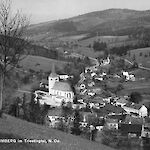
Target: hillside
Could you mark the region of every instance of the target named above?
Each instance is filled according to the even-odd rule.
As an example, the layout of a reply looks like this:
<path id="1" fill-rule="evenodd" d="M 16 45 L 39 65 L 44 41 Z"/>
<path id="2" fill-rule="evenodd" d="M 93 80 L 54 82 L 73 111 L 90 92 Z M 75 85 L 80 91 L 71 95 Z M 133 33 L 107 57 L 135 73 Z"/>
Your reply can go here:
<path id="1" fill-rule="evenodd" d="M 58 20 L 60 21 L 47 22 L 35 25 L 30 26 L 29 30 L 28 31 L 28 36 L 29 34 L 31 38 L 38 38 L 38 40 L 43 39 L 45 39 L 64 35 L 65 34 L 78 34 L 85 33 L 96 34 L 96 32 L 100 32 L 102 34 L 113 34 L 114 30 L 116 32 L 117 30 L 118 34 L 122 34 L 127 31 L 125 30 L 131 30 L 136 27 L 142 26 L 147 28 L 148 27 L 149 29 L 150 17 L 150 12 L 149 10 L 145 11 L 138 11 L 127 9 L 107 9 L 109 10 L 99 11 L 93 12 L 77 16 L 68 19 Z"/>
<path id="2" fill-rule="evenodd" d="M 99 149 L 104 150 L 112 150 L 112 148 L 107 147 L 99 143 L 88 141 L 90 140 L 86 140 L 79 137 L 64 133 L 53 129 L 24 121 L 7 115 L 5 115 L 3 119 L 1 117 L 0 120 L 0 139 L 4 138 L 15 139 L 22 139 L 23 141 L 23 143 L 14 143 L 4 144 L 0 143 L 0 149 L 3 150 L 21 150 L 19 149 L 26 150 L 40 150 L 38 149 L 47 150 L 51 150 L 49 149 L 56 150 L 95 150 Z M 45 140 L 52 139 L 50 140 L 58 139 L 59 141 L 58 143 L 50 142 L 49 143 L 37 144 L 26 143 L 25 144 L 24 139 L 41 139 Z"/>
<path id="3" fill-rule="evenodd" d="M 64 68 L 64 67 L 68 62 L 63 61 L 59 61 L 55 59 L 51 59 L 39 56 L 35 56 L 29 55 L 23 59 L 20 63 L 20 66 L 24 67 L 22 68 L 29 70 L 27 69 L 31 69 L 37 71 L 43 70 L 41 71 L 47 72 L 51 71 L 52 65 L 55 64 L 56 68 L 60 69 L 60 70 Z"/>
<path id="4" fill-rule="evenodd" d="M 131 50 L 126 57 L 128 60 L 133 61 L 135 58 L 135 61 L 145 67 L 146 67 L 150 68 L 150 47 L 146 47 L 148 48 L 143 48 L 135 49 Z"/>

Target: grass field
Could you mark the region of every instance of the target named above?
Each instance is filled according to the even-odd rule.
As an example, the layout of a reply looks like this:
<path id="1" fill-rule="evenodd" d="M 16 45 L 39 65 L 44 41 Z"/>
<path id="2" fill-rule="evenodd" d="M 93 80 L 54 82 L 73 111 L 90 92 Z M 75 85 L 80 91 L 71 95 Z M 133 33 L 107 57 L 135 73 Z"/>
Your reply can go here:
<path id="1" fill-rule="evenodd" d="M 135 57 L 135 59 L 137 63 L 141 63 L 144 67 L 149 67 L 150 69 L 150 47 L 146 48 L 135 49 L 130 51 L 130 55 L 131 56 L 127 55 L 127 59 L 131 60 L 132 62 L 134 55 Z"/>
<path id="2" fill-rule="evenodd" d="M 0 149 L 3 150 L 28 150 L 26 149 L 31 150 L 99 150 L 97 149 L 105 150 L 112 150 L 112 149 L 97 142 L 93 142 L 85 139 L 79 138 L 81 137 L 71 135 L 57 130 L 51 129 L 47 127 L 31 123 L 25 121 L 6 115 L 5 114 L 4 118 L 0 118 L 0 139 L 5 138 L 9 138 L 18 139 L 18 138 L 23 140 L 23 143 L 21 144 L 17 142 L 18 143 L 4 144 L 0 143 Z M 24 143 L 24 139 L 38 139 L 49 140 L 47 139 L 53 140 L 58 139 L 59 141 L 58 143 L 52 142 L 50 142 L 42 144 L 34 143 L 36 144 Z"/>
<path id="3" fill-rule="evenodd" d="M 76 47 L 78 48 L 73 49 L 73 52 L 81 54 L 88 57 L 93 57 L 94 58 L 98 57 L 101 53 L 100 52 L 96 52 L 92 49 L 94 48 L 83 47 L 85 46 L 79 46 L 81 47 Z"/>
<path id="4" fill-rule="evenodd" d="M 41 70 L 45 72 L 47 72 L 51 71 L 52 65 L 55 64 L 55 67 L 59 69 L 61 69 L 68 63 L 63 61 L 58 61 L 54 59 L 49 59 L 44 57 L 36 56 L 32 56 L 30 55 L 28 56 L 20 62 L 20 65 L 26 70 L 31 69 L 36 71 L 40 71 Z"/>
<path id="5" fill-rule="evenodd" d="M 138 81 L 131 82 L 133 81 L 124 82 L 123 85 L 124 89 L 118 93 L 120 94 L 118 95 L 130 95 L 130 93 L 135 92 L 139 92 L 143 95 L 146 95 L 144 94 L 149 95 L 150 95 L 150 80 L 145 80 L 147 81 L 143 80 L 144 81 L 140 80 Z"/>
<path id="6" fill-rule="evenodd" d="M 98 40 L 102 42 L 107 42 L 105 43 L 111 44 L 115 43 L 115 44 L 119 43 L 123 41 L 123 42 L 127 40 L 128 38 L 128 36 L 96 36 L 91 38 L 90 38 L 83 40 L 82 39 L 79 43 L 82 45 L 87 46 L 90 44 L 93 45 L 93 42 Z"/>
<path id="7" fill-rule="evenodd" d="M 65 42 L 66 41 L 71 42 L 72 41 L 76 41 L 81 39 L 87 36 L 87 34 L 82 34 L 78 35 L 68 36 L 61 37 L 58 39 Z"/>

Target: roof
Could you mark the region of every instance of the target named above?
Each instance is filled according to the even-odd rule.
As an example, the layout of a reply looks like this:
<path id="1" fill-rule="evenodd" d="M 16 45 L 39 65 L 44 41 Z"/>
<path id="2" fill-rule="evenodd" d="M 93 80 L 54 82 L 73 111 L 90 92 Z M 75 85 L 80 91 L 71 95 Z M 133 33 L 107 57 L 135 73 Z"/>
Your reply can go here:
<path id="1" fill-rule="evenodd" d="M 141 124 L 142 126 L 143 122 L 143 118 L 139 117 L 133 117 L 129 115 L 126 115 L 126 117 L 124 121 L 124 123 L 129 123 L 129 122 L 133 124 Z"/>
<path id="2" fill-rule="evenodd" d="M 106 119 L 106 122 L 109 123 L 118 123 L 118 119 Z"/>
<path id="3" fill-rule="evenodd" d="M 121 103 L 128 103 L 128 101 L 124 98 L 119 98 L 119 100 L 118 98 L 116 102 Z"/>
<path id="4" fill-rule="evenodd" d="M 116 106 L 110 104 L 106 104 L 103 108 L 104 109 L 111 113 L 111 112 L 114 113 L 118 114 L 121 113 L 125 112 L 125 111 L 122 107 Z"/>
<path id="5" fill-rule="evenodd" d="M 124 121 L 125 117 L 126 119 L 126 114 L 122 114 L 124 115 L 108 115 L 107 117 L 111 119 L 115 119 L 119 120 Z"/>
<path id="6" fill-rule="evenodd" d="M 142 127 L 142 125 L 138 124 L 129 124 L 121 123 L 120 126 L 121 133 L 127 134 L 130 133 L 137 134 L 141 135 Z"/>
<path id="7" fill-rule="evenodd" d="M 124 106 L 127 107 L 139 110 L 142 106 L 141 104 L 136 104 L 128 103 Z"/>
<path id="8" fill-rule="evenodd" d="M 58 77 L 58 75 L 57 74 L 52 72 L 49 76 L 50 77 Z"/>
<path id="9" fill-rule="evenodd" d="M 90 98 L 89 97 L 88 102 L 99 103 L 104 103 L 103 99 L 101 98 L 103 97 L 96 96 L 92 98 Z"/>
<path id="10" fill-rule="evenodd" d="M 72 89 L 69 83 L 65 82 L 55 82 L 54 86 L 52 88 L 53 90 L 57 90 L 62 91 L 72 92 Z"/>
<path id="11" fill-rule="evenodd" d="M 61 116 L 62 115 L 62 111 L 61 108 L 53 108 L 48 111 L 48 116 Z"/>

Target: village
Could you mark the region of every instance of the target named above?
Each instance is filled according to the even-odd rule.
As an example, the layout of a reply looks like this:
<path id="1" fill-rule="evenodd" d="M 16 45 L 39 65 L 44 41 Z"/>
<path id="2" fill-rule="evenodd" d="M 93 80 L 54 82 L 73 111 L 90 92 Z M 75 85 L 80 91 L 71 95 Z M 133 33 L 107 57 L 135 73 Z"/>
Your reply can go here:
<path id="1" fill-rule="evenodd" d="M 0 3 L 0 150 L 40 150 L 61 150 L 111 150 L 115 149 L 120 150 L 150 150 L 150 25 L 150 13 L 148 0 L 141 1 L 139 0 L 125 1 L 115 0 L 115 3 L 105 0 L 74 0 L 41 1 L 39 0 L 34 1 L 16 0 L 1 0 Z"/>
<path id="2" fill-rule="evenodd" d="M 34 100 L 42 105 L 49 105 L 50 107 L 45 119 L 46 125 L 50 127 L 50 128 L 59 129 L 66 132 L 73 133 L 72 129 L 74 125 L 75 120 L 79 120 L 77 128 L 79 128 L 80 133 L 75 133 L 76 135 L 80 135 L 94 141 L 99 141 L 107 145 L 114 145 L 116 146 L 124 144 L 133 144 L 131 139 L 136 140 L 136 146 L 143 146 L 144 143 L 148 144 L 150 137 L 150 127 L 149 108 L 145 105 L 141 103 L 137 102 L 132 102 L 129 95 L 119 96 L 113 93 L 106 89 L 105 81 L 111 79 L 111 80 L 122 79 L 126 82 L 133 82 L 136 80 L 136 76 L 126 71 L 122 70 L 120 74 L 108 75 L 106 68 L 110 65 L 111 61 L 108 55 L 108 57 L 99 63 L 97 63 L 93 66 L 86 67 L 85 71 L 80 74 L 80 79 L 75 86 L 75 93 L 72 89 L 68 82 L 69 78 L 73 78 L 73 76 L 63 75 L 58 75 L 55 70 L 55 66 L 53 65 L 52 71 L 48 78 L 47 83 L 40 83 L 40 87 L 45 88 L 47 92 L 39 90 L 35 91 L 35 96 Z M 118 86 L 117 88 L 118 92 L 119 90 Z"/>

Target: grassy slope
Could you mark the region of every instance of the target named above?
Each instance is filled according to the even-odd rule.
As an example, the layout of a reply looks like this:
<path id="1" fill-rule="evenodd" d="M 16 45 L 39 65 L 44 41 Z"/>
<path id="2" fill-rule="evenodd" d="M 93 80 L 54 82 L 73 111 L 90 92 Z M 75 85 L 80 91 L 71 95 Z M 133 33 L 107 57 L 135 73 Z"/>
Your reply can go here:
<path id="1" fill-rule="evenodd" d="M 60 143 L 36 144 L 19 144 L 17 143 L 18 146 L 15 145 L 17 144 L 11 144 L 11 150 L 15 149 L 16 150 L 20 150 L 20 149 L 24 150 L 28 149 L 37 150 L 41 149 L 44 150 L 51 150 L 49 149 L 56 150 L 95 150 L 99 149 L 104 150 L 111 150 L 112 148 L 107 147 L 99 143 L 89 141 L 89 140 L 82 139 L 79 137 L 68 134 L 46 127 L 31 123 L 25 121 L 6 115 L 5 114 L 6 118 L 0 119 L 0 138 L 4 138 L 5 137 L 1 135 L 7 135 L 7 134 L 14 135 L 16 136 L 8 136 L 8 138 L 13 137 L 19 137 L 22 139 L 26 138 L 27 139 L 59 139 L 60 141 Z M 1 150 L 3 150 L 5 147 L 5 150 L 9 150 L 10 148 L 10 144 L 5 144 L 5 145 L 0 143 Z M 7 136 L 5 136 L 6 139 Z"/>
<path id="2" fill-rule="evenodd" d="M 53 62 L 54 63 L 56 67 L 57 69 L 57 67 L 61 69 L 62 68 L 64 67 L 67 62 L 55 60 L 56 59 L 49 59 L 44 57 L 36 56 L 32 56 L 30 55 L 28 56 L 20 62 L 20 65 L 23 66 L 24 69 L 32 69 L 36 71 L 38 71 L 42 70 L 46 72 L 50 71 L 52 67 Z"/>
<path id="3" fill-rule="evenodd" d="M 135 53 L 136 58 L 136 60 L 138 63 L 142 63 L 144 65 L 142 66 L 149 67 L 150 67 L 150 47 L 146 48 L 135 49 L 130 51 L 130 57 L 128 56 L 126 57 L 130 60 L 132 60 Z M 140 56 L 140 54 L 142 51 L 142 56 Z M 147 55 L 147 57 L 144 56 Z"/>

